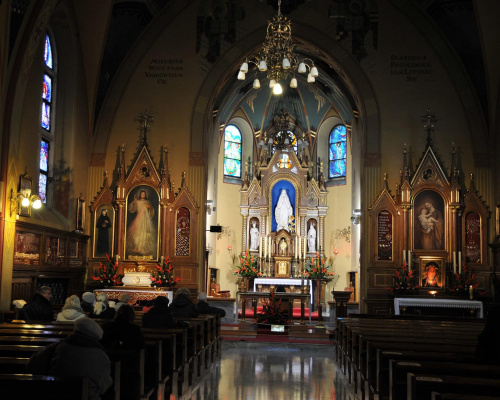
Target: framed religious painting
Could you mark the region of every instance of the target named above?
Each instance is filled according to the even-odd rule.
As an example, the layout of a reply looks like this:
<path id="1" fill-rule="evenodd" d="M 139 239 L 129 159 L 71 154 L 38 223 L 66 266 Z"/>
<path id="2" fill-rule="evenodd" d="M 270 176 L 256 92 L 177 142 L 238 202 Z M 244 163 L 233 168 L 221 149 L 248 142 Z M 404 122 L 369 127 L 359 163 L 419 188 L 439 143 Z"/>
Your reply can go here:
<path id="1" fill-rule="evenodd" d="M 435 250 L 445 250 L 445 206 L 443 198 L 439 193 L 433 190 L 425 190 L 418 193 L 415 197 L 413 204 L 413 229 L 414 249 L 430 251 Z"/>
<path id="2" fill-rule="evenodd" d="M 93 242 L 93 258 L 105 258 L 107 253 L 112 258 L 114 254 L 114 241 L 115 211 L 111 204 L 102 204 L 95 209 L 94 213 Z"/>
<path id="3" fill-rule="evenodd" d="M 420 274 L 420 282 L 421 290 L 440 290 L 444 289 L 446 285 L 445 279 L 446 265 L 444 257 L 420 256 L 419 258 Z"/>
<path id="4" fill-rule="evenodd" d="M 124 253 L 126 260 L 136 261 L 140 260 L 145 261 L 149 260 L 154 261 L 158 260 L 159 232 L 159 193 L 153 188 L 147 185 L 140 185 L 131 189 L 127 195 L 126 204 L 125 245 Z"/>

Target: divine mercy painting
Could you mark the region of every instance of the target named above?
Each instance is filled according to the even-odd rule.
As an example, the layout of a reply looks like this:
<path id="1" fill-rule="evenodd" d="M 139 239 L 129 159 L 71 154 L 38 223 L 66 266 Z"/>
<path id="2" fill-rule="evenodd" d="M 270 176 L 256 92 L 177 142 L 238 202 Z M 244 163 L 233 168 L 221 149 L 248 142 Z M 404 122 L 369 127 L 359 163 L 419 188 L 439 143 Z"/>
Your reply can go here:
<path id="1" fill-rule="evenodd" d="M 158 192 L 149 186 L 145 185 L 141 185 L 132 189 L 127 196 L 127 214 L 126 227 L 125 250 L 125 258 L 132 260 L 138 259 L 143 260 L 156 260 L 158 252 L 159 197 Z"/>

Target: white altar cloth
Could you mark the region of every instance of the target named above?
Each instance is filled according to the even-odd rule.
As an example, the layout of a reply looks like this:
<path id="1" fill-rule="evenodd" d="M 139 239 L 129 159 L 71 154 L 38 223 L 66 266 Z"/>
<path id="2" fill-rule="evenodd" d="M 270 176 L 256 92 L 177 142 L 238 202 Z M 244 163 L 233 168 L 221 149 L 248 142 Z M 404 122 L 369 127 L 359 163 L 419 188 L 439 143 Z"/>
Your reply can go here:
<path id="1" fill-rule="evenodd" d="M 479 311 L 479 318 L 483 318 L 483 302 L 478 301 L 447 299 L 423 298 L 394 298 L 394 309 L 396 315 L 400 315 L 400 307 L 419 307 L 450 308 L 471 309 Z"/>
<path id="2" fill-rule="evenodd" d="M 305 285 L 309 286 L 310 301 L 313 305 L 313 291 L 312 280 L 303 279 L 283 278 L 254 278 L 254 286 L 253 291 L 257 291 L 256 289 L 258 284 L 271 285 L 287 285 L 291 286 L 291 285 L 300 287 L 302 283 Z"/>

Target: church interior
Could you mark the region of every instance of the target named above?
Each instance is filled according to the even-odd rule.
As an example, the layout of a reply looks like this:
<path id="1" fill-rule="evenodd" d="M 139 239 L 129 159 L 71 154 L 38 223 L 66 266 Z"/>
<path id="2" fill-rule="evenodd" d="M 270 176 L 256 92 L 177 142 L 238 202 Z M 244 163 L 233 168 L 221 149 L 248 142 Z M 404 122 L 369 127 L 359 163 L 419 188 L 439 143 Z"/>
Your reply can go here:
<path id="1" fill-rule="evenodd" d="M 307 344 L 310 361 L 289 356 L 281 367 L 270 354 L 301 349 L 290 342 L 260 347 L 248 343 L 238 350 L 237 333 L 231 333 L 202 385 L 183 393 L 184 398 L 371 398 L 384 392 L 365 375 L 339 340 L 351 328 L 340 321 L 359 313 L 359 330 L 371 318 L 391 324 L 394 317 L 435 321 L 433 329 L 449 320 L 456 332 L 475 327 L 464 335 L 477 335 L 500 300 L 500 58 L 498 50 L 500 2 L 493 0 L 88 0 L 0 1 L 0 110 L 1 158 L 0 201 L 0 309 L 3 322 L 16 313 L 15 300 L 29 301 L 41 286 L 52 287 L 52 308 L 59 311 L 69 295 L 102 290 L 115 300 L 125 290 L 140 304 L 179 287 L 188 288 L 195 303 L 199 292 L 207 293 L 209 303 L 227 310 L 221 324 L 240 331 L 242 341 L 253 320 L 278 300 L 266 301 L 270 292 L 290 307 L 285 320 L 309 333 L 323 332 L 327 343 Z M 293 395 L 286 386 L 297 374 L 302 377 Z M 257 348 L 270 353 L 268 358 L 250 358 Z M 233 368 L 252 375 L 251 386 Z M 413 332 L 413 326 L 392 327 Z"/>

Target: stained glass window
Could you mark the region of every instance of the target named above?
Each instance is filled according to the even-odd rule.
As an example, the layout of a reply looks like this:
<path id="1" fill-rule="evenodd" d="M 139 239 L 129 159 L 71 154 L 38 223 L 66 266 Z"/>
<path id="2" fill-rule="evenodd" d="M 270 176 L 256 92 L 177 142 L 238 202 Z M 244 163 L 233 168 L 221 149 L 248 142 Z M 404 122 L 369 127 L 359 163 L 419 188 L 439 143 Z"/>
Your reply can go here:
<path id="1" fill-rule="evenodd" d="M 329 139 L 329 178 L 346 177 L 346 137 L 347 139 L 346 127 L 343 125 L 336 125 L 330 134 Z"/>
<path id="2" fill-rule="evenodd" d="M 39 167 L 40 171 L 39 178 L 39 195 L 43 203 L 46 203 L 46 199 L 47 179 L 49 163 L 49 153 L 50 145 L 48 141 L 42 139 L 40 142 L 40 156 Z"/>
<path id="3" fill-rule="evenodd" d="M 234 177 L 241 178 L 241 170 L 242 148 L 242 138 L 240 130 L 236 126 L 232 125 L 228 125 L 225 130 L 224 165 L 224 175 Z"/>
<path id="4" fill-rule="evenodd" d="M 45 65 L 51 69 L 53 68 L 52 49 L 52 48 L 49 35 L 46 35 L 45 41 L 44 54 L 44 59 Z"/>
<path id="5" fill-rule="evenodd" d="M 52 85 L 52 81 L 51 77 L 46 74 L 44 74 L 43 82 L 42 97 L 43 99 L 49 101 L 47 102 L 51 102 Z"/>

